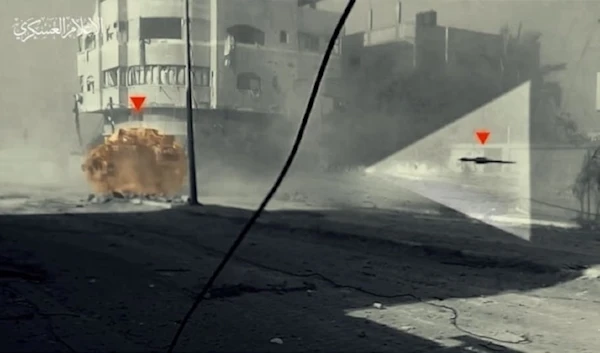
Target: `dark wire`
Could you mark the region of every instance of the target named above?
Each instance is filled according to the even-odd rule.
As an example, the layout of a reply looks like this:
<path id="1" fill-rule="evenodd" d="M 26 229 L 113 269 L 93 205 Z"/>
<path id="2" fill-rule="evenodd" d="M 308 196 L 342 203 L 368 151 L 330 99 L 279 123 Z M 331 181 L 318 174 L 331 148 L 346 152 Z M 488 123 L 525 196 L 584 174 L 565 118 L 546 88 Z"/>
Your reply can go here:
<path id="1" fill-rule="evenodd" d="M 193 61 L 193 51 L 191 48 L 191 35 L 190 12 L 190 0 L 185 0 L 185 4 L 186 58 L 186 79 L 187 83 L 186 90 L 186 112 L 187 140 L 188 166 L 189 197 L 188 201 L 190 205 L 198 205 L 197 179 L 196 168 L 195 139 L 194 132 L 194 119 L 193 112 L 194 108 L 193 89 L 193 69 L 192 65 Z"/>
<path id="2" fill-rule="evenodd" d="M 351 11 L 355 4 L 356 0 L 349 0 L 336 26 L 330 39 L 318 71 L 300 126 L 290 153 L 282 169 L 275 182 L 256 211 L 245 225 L 230 248 L 205 285 L 182 320 L 173 338 L 167 353 L 172 353 L 185 327 L 193 314 L 199 305 L 203 300 L 221 272 L 232 257 L 237 249 L 241 244 L 251 228 L 255 223 L 279 188 L 287 174 L 297 153 L 307 125 L 323 79 L 331 55 L 342 30 Z"/>

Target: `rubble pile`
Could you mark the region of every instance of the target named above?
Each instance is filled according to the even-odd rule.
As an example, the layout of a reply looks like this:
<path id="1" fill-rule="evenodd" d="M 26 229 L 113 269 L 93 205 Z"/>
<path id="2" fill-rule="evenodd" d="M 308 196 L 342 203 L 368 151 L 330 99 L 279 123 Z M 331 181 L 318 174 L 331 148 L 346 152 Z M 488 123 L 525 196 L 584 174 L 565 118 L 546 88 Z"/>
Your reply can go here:
<path id="1" fill-rule="evenodd" d="M 168 199 L 180 193 L 186 180 L 187 168 L 186 154 L 182 146 L 176 142 L 174 136 L 160 134 L 157 129 L 137 128 L 121 129 L 105 139 L 104 143 L 88 151 L 86 158 L 81 167 L 95 195 L 103 199 L 128 199 L 136 197 Z"/>

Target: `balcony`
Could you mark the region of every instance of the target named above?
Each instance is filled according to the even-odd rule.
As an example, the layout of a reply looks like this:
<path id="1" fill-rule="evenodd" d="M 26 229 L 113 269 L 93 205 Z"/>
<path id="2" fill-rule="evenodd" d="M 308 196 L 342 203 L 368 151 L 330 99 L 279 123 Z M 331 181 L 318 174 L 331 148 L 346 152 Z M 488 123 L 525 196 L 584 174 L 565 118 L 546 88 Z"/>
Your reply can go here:
<path id="1" fill-rule="evenodd" d="M 394 27 L 372 30 L 364 33 L 363 44 L 365 47 L 391 43 L 405 42 L 410 44 L 414 44 L 416 35 L 415 25 L 409 23 L 407 24 L 398 24 Z"/>
<path id="2" fill-rule="evenodd" d="M 185 42 L 181 40 L 158 39 L 154 39 L 143 42 L 129 42 L 127 47 L 128 53 L 128 65 L 185 65 L 186 59 L 186 54 Z M 192 57 L 195 65 L 209 66 L 210 58 L 210 46 L 208 42 L 192 42 Z"/>
<path id="3" fill-rule="evenodd" d="M 172 86 L 150 85 L 128 86 L 129 95 L 140 95 L 147 97 L 144 107 L 148 108 L 186 108 L 186 90 L 184 86 Z M 193 94 L 194 108 L 204 108 L 210 103 L 210 87 L 194 87 Z M 131 105 L 128 101 L 127 105 Z"/>

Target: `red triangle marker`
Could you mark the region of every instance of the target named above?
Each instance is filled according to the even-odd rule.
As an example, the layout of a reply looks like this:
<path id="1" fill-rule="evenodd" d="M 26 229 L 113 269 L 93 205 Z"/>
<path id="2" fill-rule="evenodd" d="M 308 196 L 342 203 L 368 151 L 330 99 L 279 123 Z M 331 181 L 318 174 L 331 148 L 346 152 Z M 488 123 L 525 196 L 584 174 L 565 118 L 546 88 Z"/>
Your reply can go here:
<path id="1" fill-rule="evenodd" d="M 479 130 L 475 132 L 475 134 L 480 143 L 480 144 L 484 145 L 487 141 L 490 135 L 490 132 L 485 130 Z"/>
<path id="2" fill-rule="evenodd" d="M 142 110 L 142 106 L 144 103 L 146 99 L 146 97 L 144 96 L 130 96 L 130 100 L 133 106 L 133 109 L 138 113 Z"/>

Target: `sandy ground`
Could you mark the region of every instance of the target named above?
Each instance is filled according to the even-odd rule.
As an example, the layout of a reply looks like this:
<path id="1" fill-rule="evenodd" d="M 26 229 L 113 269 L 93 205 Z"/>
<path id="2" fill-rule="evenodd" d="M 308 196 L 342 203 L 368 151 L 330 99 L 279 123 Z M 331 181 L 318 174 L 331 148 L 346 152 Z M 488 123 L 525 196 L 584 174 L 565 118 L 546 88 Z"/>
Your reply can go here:
<path id="1" fill-rule="evenodd" d="M 448 353 L 485 352 L 541 353 L 550 352 L 597 352 L 600 329 L 600 274 L 595 265 L 600 263 L 600 236 L 591 232 L 535 226 L 529 241 L 440 207 L 393 184 L 348 174 L 342 176 L 292 177 L 251 234 L 190 323 L 178 347 L 180 351 L 264 352 L 337 351 L 443 352 Z M 221 189 L 204 184 L 201 200 L 208 205 L 197 208 L 125 203 L 87 204 L 85 192 L 75 187 L 5 187 L 0 198 L 0 304 L 1 351 L 89 352 L 94 351 L 165 351 L 181 317 L 250 214 L 245 208 L 255 207 L 266 184 L 239 185 L 224 179 Z"/>

